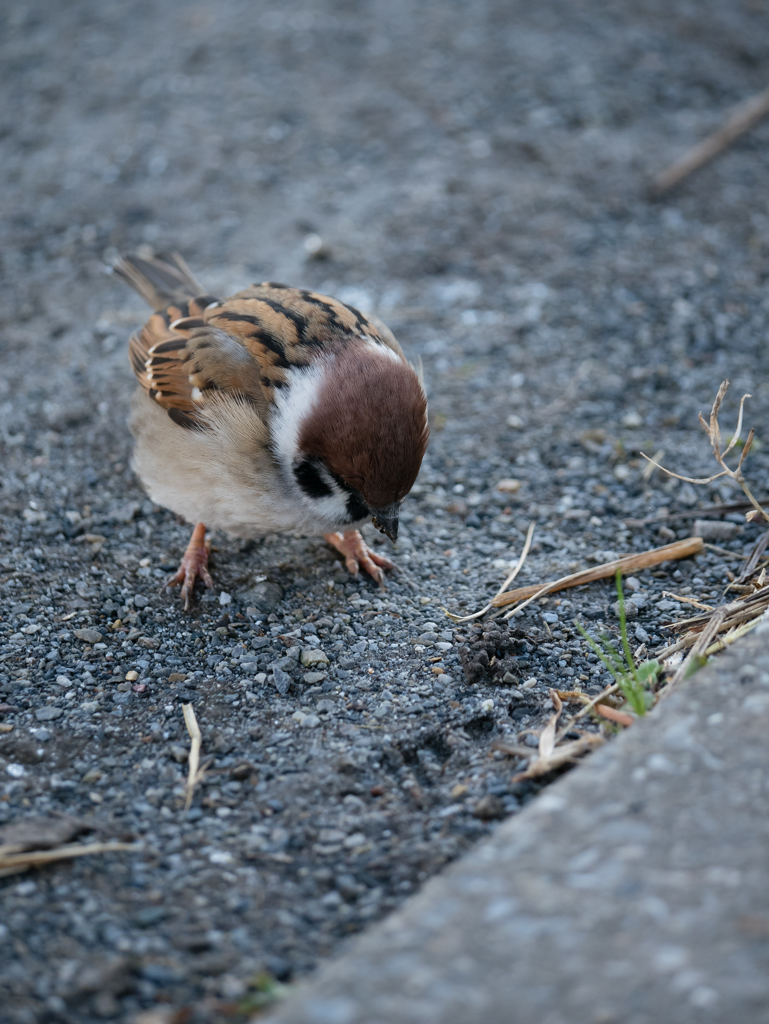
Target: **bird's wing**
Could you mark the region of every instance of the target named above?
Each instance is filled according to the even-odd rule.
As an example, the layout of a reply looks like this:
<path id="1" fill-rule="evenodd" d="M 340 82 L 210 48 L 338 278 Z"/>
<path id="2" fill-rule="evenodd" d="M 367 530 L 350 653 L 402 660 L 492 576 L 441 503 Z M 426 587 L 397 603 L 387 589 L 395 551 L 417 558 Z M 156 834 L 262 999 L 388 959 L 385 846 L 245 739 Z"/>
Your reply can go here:
<path id="1" fill-rule="evenodd" d="M 200 428 L 204 425 L 205 402 L 212 392 L 236 393 L 255 406 L 261 418 L 266 421 L 276 388 L 287 385 L 289 369 L 308 365 L 324 351 L 343 349 L 346 343 L 364 338 L 393 350 L 405 361 L 402 350 L 392 333 L 382 323 L 335 299 L 309 291 L 271 283 L 255 285 L 219 302 L 210 296 L 192 297 L 191 292 L 199 287 L 179 256 L 143 262 L 131 256 L 116 268 L 149 302 L 161 298 L 167 301 L 129 341 L 130 362 L 140 383 L 180 426 Z"/>
<path id="2" fill-rule="evenodd" d="M 347 341 L 364 338 L 391 349 L 405 360 L 401 347 L 390 330 L 375 317 L 365 315 L 353 307 L 333 298 L 307 290 L 268 282 L 252 286 L 234 295 L 206 313 L 206 320 L 241 338 L 245 345 L 272 365 L 285 369 L 292 365 L 307 365 L 320 351 L 333 347 L 337 349 Z"/>
<path id="3" fill-rule="evenodd" d="M 172 420 L 181 426 L 200 428 L 203 424 L 206 400 L 212 393 L 225 392 L 238 395 L 256 407 L 262 419 L 266 419 L 269 404 L 258 363 L 239 339 L 209 323 L 200 314 L 170 320 L 176 309 L 157 311 L 142 328 L 131 336 L 129 350 L 132 366 L 140 383 L 157 403 L 167 410 Z"/>

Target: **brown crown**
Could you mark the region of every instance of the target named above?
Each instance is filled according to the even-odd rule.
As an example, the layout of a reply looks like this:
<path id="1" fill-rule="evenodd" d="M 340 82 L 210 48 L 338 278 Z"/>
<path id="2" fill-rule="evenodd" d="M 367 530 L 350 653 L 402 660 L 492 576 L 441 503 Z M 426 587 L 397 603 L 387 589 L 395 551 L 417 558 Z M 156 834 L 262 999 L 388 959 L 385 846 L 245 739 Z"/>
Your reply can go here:
<path id="1" fill-rule="evenodd" d="M 360 492 L 370 508 L 381 508 L 406 496 L 416 480 L 428 442 L 427 403 L 423 389 L 413 369 L 403 360 L 396 361 L 385 351 L 362 345 L 353 351 L 348 350 L 336 358 L 326 376 L 315 406 L 303 424 L 299 440 L 300 450 L 323 461 L 328 468 L 343 481 Z"/>

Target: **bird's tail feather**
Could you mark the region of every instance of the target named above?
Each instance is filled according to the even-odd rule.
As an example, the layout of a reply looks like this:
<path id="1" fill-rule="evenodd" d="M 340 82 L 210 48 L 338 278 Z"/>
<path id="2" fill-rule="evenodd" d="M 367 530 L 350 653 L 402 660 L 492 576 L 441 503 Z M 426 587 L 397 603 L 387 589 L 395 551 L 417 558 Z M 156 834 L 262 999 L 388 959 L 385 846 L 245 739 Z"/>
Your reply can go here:
<path id="1" fill-rule="evenodd" d="M 164 253 L 148 259 L 133 255 L 118 258 L 113 264 L 113 270 L 134 289 L 155 310 L 204 294 L 204 289 L 196 280 L 188 266 L 180 254 L 175 253 Z"/>

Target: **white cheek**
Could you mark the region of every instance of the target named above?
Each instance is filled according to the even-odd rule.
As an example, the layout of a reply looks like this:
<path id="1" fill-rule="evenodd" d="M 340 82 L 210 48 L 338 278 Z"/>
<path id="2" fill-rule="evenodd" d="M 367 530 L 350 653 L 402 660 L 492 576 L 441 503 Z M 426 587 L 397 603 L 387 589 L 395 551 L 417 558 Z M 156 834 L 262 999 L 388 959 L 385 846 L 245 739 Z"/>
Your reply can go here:
<path id="1" fill-rule="evenodd" d="M 285 468 L 291 467 L 298 451 L 298 440 L 302 423 L 315 406 L 325 373 L 325 367 L 318 362 L 308 367 L 292 368 L 288 371 L 288 386 L 282 389 L 276 389 L 270 427 L 273 451 Z"/>
<path id="2" fill-rule="evenodd" d="M 347 523 L 351 522 L 346 505 L 346 496 L 336 494 L 319 498 L 312 498 L 306 495 L 302 494 L 303 505 L 319 517 L 334 523 Z"/>

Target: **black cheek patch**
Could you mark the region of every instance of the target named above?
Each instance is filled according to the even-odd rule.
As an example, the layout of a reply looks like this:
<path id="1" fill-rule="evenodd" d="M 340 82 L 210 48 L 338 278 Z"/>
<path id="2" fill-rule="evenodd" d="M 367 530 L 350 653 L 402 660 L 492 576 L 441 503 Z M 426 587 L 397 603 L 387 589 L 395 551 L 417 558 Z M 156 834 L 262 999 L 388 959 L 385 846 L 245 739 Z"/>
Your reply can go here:
<path id="1" fill-rule="evenodd" d="M 346 503 L 346 510 L 352 522 L 355 522 L 365 518 L 369 515 L 369 510 L 362 498 L 357 492 L 351 492 Z"/>
<path id="2" fill-rule="evenodd" d="M 294 468 L 294 475 L 301 489 L 311 498 L 319 498 L 332 496 L 334 492 L 330 486 L 323 480 L 316 462 L 313 458 L 306 458 Z"/>

